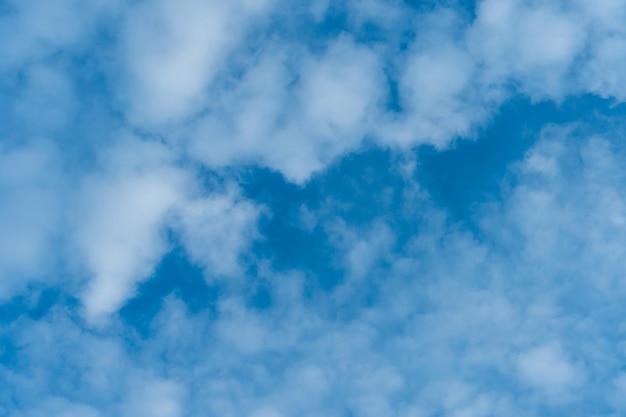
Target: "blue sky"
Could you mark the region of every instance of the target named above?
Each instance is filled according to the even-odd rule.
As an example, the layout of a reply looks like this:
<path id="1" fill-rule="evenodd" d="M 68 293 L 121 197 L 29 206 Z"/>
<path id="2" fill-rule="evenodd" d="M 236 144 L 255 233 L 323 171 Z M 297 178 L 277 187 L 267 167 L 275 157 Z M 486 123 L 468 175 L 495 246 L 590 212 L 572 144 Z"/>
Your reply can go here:
<path id="1" fill-rule="evenodd" d="M 357 0 L 290 2 L 283 0 L 92 0 L 0 0 L 0 417 L 196 417 L 459 417 L 620 416 L 626 413 L 626 362 L 624 326 L 626 286 L 626 149 L 623 138 L 626 121 L 626 3 L 618 0 L 519 0 L 443 1 Z"/>

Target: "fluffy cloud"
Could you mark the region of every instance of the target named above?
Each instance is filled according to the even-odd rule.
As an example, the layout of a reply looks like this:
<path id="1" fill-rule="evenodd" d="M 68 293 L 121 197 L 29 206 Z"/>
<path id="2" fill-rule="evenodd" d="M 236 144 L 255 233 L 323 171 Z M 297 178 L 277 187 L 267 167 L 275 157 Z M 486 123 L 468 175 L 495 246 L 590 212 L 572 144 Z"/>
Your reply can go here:
<path id="1" fill-rule="evenodd" d="M 207 276 L 233 276 L 240 272 L 240 256 L 257 236 L 256 225 L 260 209 L 240 196 L 240 192 L 235 185 L 224 191 L 218 185 L 211 192 L 202 188 L 194 170 L 184 167 L 174 159 L 175 152 L 163 144 L 123 135 L 121 139 L 98 150 L 93 168 L 79 176 L 66 171 L 60 150 L 51 141 L 41 141 L 15 147 L 7 147 L 2 154 L 0 182 L 4 203 L 1 210 L 4 233 L 1 239 L 0 270 L 2 274 L 2 296 L 8 298 L 23 291 L 31 283 L 63 284 L 83 301 L 87 319 L 95 323 L 118 310 L 127 300 L 135 295 L 137 284 L 150 277 L 163 256 L 170 250 L 174 241 L 179 241 L 188 251 L 192 259 L 207 269 Z"/>
<path id="2" fill-rule="evenodd" d="M 208 115 L 198 121 L 188 142 L 193 155 L 209 166 L 214 168 L 244 163 L 260 163 L 281 172 L 292 181 L 302 183 L 347 151 L 357 148 L 364 135 L 371 129 L 384 96 L 381 84 L 384 80 L 380 61 L 369 48 L 357 44 L 348 37 L 341 37 L 330 42 L 325 51 L 319 56 L 301 52 L 291 46 L 270 44 L 270 51 L 250 63 L 244 78 L 232 88 L 219 91 Z M 297 58 L 287 59 L 292 54 Z"/>
<path id="3" fill-rule="evenodd" d="M 46 50 L 62 50 L 75 55 L 84 54 L 85 47 L 102 41 L 89 31 L 119 32 L 97 57 L 95 74 L 106 79 L 107 89 L 113 92 L 116 109 L 129 124 L 183 145 L 187 153 L 212 168 L 258 163 L 279 171 L 295 182 L 303 182 L 370 138 L 385 146 L 407 148 L 427 142 L 444 148 L 456 138 L 472 136 L 515 91 L 536 100 L 561 100 L 568 95 L 588 92 L 621 99 L 620 66 L 624 34 L 618 22 L 624 7 L 607 0 L 592 8 L 585 3 L 524 2 L 520 0 L 482 1 L 476 4 L 474 18 L 448 7 L 425 7 L 418 11 L 398 2 L 351 1 L 315 12 L 321 20 L 344 12 L 348 32 L 314 40 L 307 32 L 295 33 L 293 25 L 311 25 L 302 9 L 271 1 L 223 3 L 193 0 L 175 3 L 163 0 L 150 7 L 143 3 L 81 6 L 62 0 L 43 21 L 33 2 L 13 6 L 14 12 L 3 17 L 14 27 L 6 38 L 20 37 L 15 48 L 34 55 L 43 41 Z M 59 13 L 74 24 L 62 25 L 68 34 L 45 31 Z M 18 70 L 29 61 L 16 58 L 11 68 Z M 377 29 L 374 41 L 365 36 L 370 25 Z M 403 111 L 398 113 L 385 106 L 395 100 Z"/>
<path id="4" fill-rule="evenodd" d="M 324 11 L 335 14 L 344 7 L 356 37 L 343 34 L 324 39 L 322 48 L 309 46 L 301 36 L 286 37 L 276 28 L 276 35 L 251 43 L 249 53 L 229 52 L 237 60 L 221 59 L 225 66 L 214 72 L 214 82 L 199 83 L 188 93 L 213 99 L 184 112 L 189 116 L 196 114 L 191 132 L 182 134 L 192 155 L 211 167 L 258 163 L 279 171 L 292 181 L 302 183 L 341 156 L 362 146 L 369 138 L 382 145 L 406 149 L 426 142 L 444 148 L 458 137 L 472 137 L 513 93 L 520 93 L 534 100 L 562 100 L 569 94 L 592 92 L 608 97 L 621 98 L 618 74 L 621 35 L 597 29 L 613 20 L 608 11 L 618 7 L 607 2 L 599 11 L 576 4 L 571 5 L 509 0 L 505 2 L 482 1 L 477 5 L 475 18 L 469 22 L 465 14 L 444 7 L 421 13 L 396 3 L 390 4 L 382 14 L 380 2 L 351 2 Z M 356 41 L 368 25 L 374 25 L 384 42 Z M 151 105 L 172 105 L 174 95 L 168 94 L 168 99 L 155 97 Z M 200 57 L 205 47 L 181 42 L 193 50 L 192 56 Z M 386 105 L 394 100 L 402 111 L 398 112 Z M 399 16 L 394 27 L 384 17 Z M 169 111 L 163 110 L 161 120 L 169 120 Z M 198 77 L 186 77 L 185 82 L 191 82 Z M 234 78 L 229 71 L 240 74 Z"/>
<path id="5" fill-rule="evenodd" d="M 169 212 L 185 198 L 184 189 L 186 183 L 184 173 L 168 164 L 169 155 L 163 146 L 127 139 L 122 146 L 114 147 L 105 158 L 103 172 L 85 180 L 75 216 L 84 213 L 84 220 L 77 220 L 76 245 L 84 255 L 87 271 L 93 276 L 83 297 L 87 317 L 91 320 L 115 311 L 134 293 L 135 284 L 149 276 L 167 249 L 167 243 L 163 228 Z"/>
<path id="6" fill-rule="evenodd" d="M 485 62 L 487 77 L 506 82 L 516 80 L 523 92 L 540 99 L 546 97 L 559 97 L 569 92 L 574 86 L 568 75 L 578 55 L 582 53 L 586 44 L 585 16 L 558 4 L 543 2 L 532 5 L 512 0 L 513 1 L 482 1 L 477 12 L 477 18 L 470 30 L 471 45 Z"/>
<path id="7" fill-rule="evenodd" d="M 225 192 L 217 188 L 211 193 L 202 190 L 192 172 L 183 168 L 172 159 L 173 153 L 167 146 L 159 143 L 127 138 L 103 152 L 102 167 L 82 182 L 77 204 L 72 210 L 75 228 L 75 247 L 82 256 L 84 267 L 90 277 L 82 298 L 88 319 L 94 321 L 116 311 L 134 294 L 138 283 L 150 277 L 160 260 L 169 250 L 172 242 L 167 230 L 175 233 L 193 261 L 207 269 L 207 276 L 232 276 L 241 273 L 239 255 L 247 249 L 256 236 L 255 227 L 260 211 L 256 206 L 239 197 L 235 186 Z"/>
<path id="8" fill-rule="evenodd" d="M 140 4 L 127 13 L 123 46 L 124 52 L 121 64 L 125 69 L 126 79 L 120 86 L 120 95 L 127 104 L 130 119 L 141 126 L 161 126 L 180 121 L 203 109 L 207 104 L 206 92 L 218 72 L 224 69 L 230 53 L 240 42 L 271 5 L 271 1 L 252 2 L 248 1 L 224 2 L 193 0 L 178 2 L 164 0 L 153 4 Z"/>

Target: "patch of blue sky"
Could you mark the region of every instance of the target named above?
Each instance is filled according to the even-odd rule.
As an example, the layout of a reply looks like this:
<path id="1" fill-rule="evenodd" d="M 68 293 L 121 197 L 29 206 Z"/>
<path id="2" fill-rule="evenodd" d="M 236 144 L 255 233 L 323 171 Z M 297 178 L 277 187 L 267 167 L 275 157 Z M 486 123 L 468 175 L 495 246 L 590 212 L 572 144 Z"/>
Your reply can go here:
<path id="1" fill-rule="evenodd" d="M 612 100 L 604 99 L 591 95 L 568 98 L 562 103 L 547 101 L 532 104 L 527 98 L 517 98 L 505 104 L 489 124 L 482 128 L 475 141 L 460 137 L 449 149 L 439 151 L 427 146 L 418 150 L 418 161 L 417 178 L 420 183 L 424 184 L 439 206 L 444 207 L 454 218 L 471 228 L 473 221 L 473 208 L 490 200 L 501 201 L 503 188 L 509 188 L 515 185 L 515 177 L 508 172 L 512 164 L 522 159 L 524 155 L 536 142 L 539 138 L 538 132 L 547 125 L 565 125 L 576 124 L 592 133 L 601 134 L 611 130 L 616 120 L 621 120 L 626 114 L 626 108 L 621 104 L 615 105 Z"/>
<path id="2" fill-rule="evenodd" d="M 181 248 L 175 248 L 164 257 L 150 279 L 138 287 L 136 296 L 120 309 L 120 316 L 127 325 L 137 331 L 140 336 L 147 337 L 151 334 L 151 328 L 154 319 L 162 308 L 164 300 L 169 296 L 174 296 L 183 300 L 191 312 L 208 311 L 215 313 L 216 301 L 219 297 L 221 292 L 219 286 L 207 284 L 201 270 L 188 259 Z"/>

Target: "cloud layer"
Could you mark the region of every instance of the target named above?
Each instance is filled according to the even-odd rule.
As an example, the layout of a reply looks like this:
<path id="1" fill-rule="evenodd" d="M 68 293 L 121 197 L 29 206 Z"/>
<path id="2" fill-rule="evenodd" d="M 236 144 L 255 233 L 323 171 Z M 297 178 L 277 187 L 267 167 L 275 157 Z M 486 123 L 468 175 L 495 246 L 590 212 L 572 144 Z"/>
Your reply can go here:
<path id="1" fill-rule="evenodd" d="M 13 342 L 14 367 L 2 369 L 2 377 L 11 388 L 3 393 L 3 402 L 29 415 L 38 415 L 32 404 L 46 404 L 46 410 L 60 409 L 58 416 L 90 412 L 94 415 L 145 414 L 159 416 L 207 415 L 349 415 L 379 416 L 466 415 L 584 415 L 623 410 L 620 335 L 621 300 L 626 289 L 621 280 L 625 247 L 621 238 L 626 208 L 622 197 L 626 182 L 620 168 L 625 153 L 605 137 L 589 137 L 572 127 L 549 128 L 509 175 L 514 182 L 502 204 L 481 207 L 481 240 L 449 219 L 409 182 L 404 185 L 402 204 L 406 205 L 404 221 L 419 225 L 419 231 L 400 241 L 388 222 L 379 217 L 366 229 L 338 223 L 334 214 L 321 215 L 319 228 L 328 223 L 329 242 L 337 247 L 336 260 L 347 266 L 342 281 L 329 290 L 310 292 L 306 274 L 268 270 L 253 277 L 270 299 L 261 306 L 254 294 L 238 291 L 220 296 L 213 309 L 191 312 L 180 298 L 172 295 L 165 300 L 147 338 L 140 338 L 118 321 L 94 333 L 64 306 L 51 310 L 42 321 L 25 316 L 4 327 L 3 334 Z M 52 383 L 62 373 L 62 384 Z"/>
<path id="2" fill-rule="evenodd" d="M 534 105 L 577 100 L 593 114 L 599 101 L 619 108 L 625 96 L 626 3 L 610 0 L 562 2 L 558 1 L 484 0 L 474 4 L 364 0 L 291 4 L 282 0 L 221 2 L 210 0 L 107 1 L 31 0 L 0 3 L 0 300 L 5 317 L 0 317 L 0 416 L 296 416 L 452 416 L 619 415 L 626 409 L 621 327 L 626 219 L 623 131 L 619 111 L 571 124 L 556 123 L 528 133 L 533 144 L 508 167 L 499 194 L 488 201 L 473 201 L 471 218 L 456 219 L 430 192 L 417 173 L 423 146 L 450 152 L 460 140 L 477 140 L 504 108 L 522 99 Z M 211 296 L 193 308 L 175 275 L 162 277 L 160 266 L 171 253 L 180 253 L 190 270 L 195 267 Z M 151 300 L 157 312 L 144 332 L 119 311 L 132 299 L 150 298 L 145 285 L 156 276 L 168 284 L 166 297 Z M 380 163 L 363 156 L 365 151 L 392 156 Z"/>

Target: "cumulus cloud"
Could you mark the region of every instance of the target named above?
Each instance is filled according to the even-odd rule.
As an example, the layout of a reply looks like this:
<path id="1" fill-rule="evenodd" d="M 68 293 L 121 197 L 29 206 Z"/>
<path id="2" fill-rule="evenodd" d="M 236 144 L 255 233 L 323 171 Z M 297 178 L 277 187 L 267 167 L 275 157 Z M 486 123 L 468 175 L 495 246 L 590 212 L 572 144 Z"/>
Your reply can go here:
<path id="1" fill-rule="evenodd" d="M 260 208 L 241 197 L 238 188 L 204 190 L 192 169 L 184 167 L 174 159 L 175 152 L 162 143 L 122 135 L 122 139 L 104 147 L 95 156 L 95 165 L 80 177 L 66 171 L 61 151 L 51 141 L 41 141 L 19 146 L 8 146 L 3 149 L 0 190 L 3 196 L 2 215 L 3 232 L 1 240 L 0 270 L 2 274 L 2 295 L 6 298 L 23 291 L 30 283 L 63 284 L 83 301 L 87 320 L 95 323 L 116 311 L 135 295 L 137 285 L 150 277 L 161 259 L 177 240 L 187 249 L 191 259 L 207 269 L 207 276 L 231 277 L 241 272 L 240 257 L 257 237 L 256 226 Z M 59 274 L 70 274 L 63 279 Z"/>
<path id="2" fill-rule="evenodd" d="M 229 58 L 229 54 L 245 37 L 257 19 L 261 20 L 273 2 L 265 0 L 256 2 L 247 1 L 223 2 L 194 0 L 175 2 L 165 0 L 152 4 L 139 4 L 127 14 L 123 45 L 124 55 L 121 65 L 125 68 L 126 80 L 121 84 L 120 95 L 127 104 L 130 119 L 141 126 L 160 126 L 181 121 L 202 110 L 208 104 L 206 93 L 216 74 L 223 69 Z"/>
<path id="3" fill-rule="evenodd" d="M 569 92 L 573 87 L 568 72 L 572 67 L 577 56 L 583 52 L 586 44 L 586 29 L 580 15 L 562 5 L 543 2 L 532 5 L 521 2 L 508 0 L 503 2 L 491 1 L 481 2 L 477 12 L 477 19 L 470 30 L 471 45 L 485 62 L 487 75 L 491 79 L 505 81 L 516 80 L 521 90 L 529 95 L 540 99 L 544 97 L 559 97 Z"/>
<path id="4" fill-rule="evenodd" d="M 89 33 L 92 27 L 120 32 L 97 59 L 110 90 L 114 92 L 117 111 L 132 125 L 185 145 L 187 153 L 213 168 L 257 162 L 281 172 L 293 181 L 302 182 L 371 138 L 385 146 L 408 148 L 427 142 L 445 148 L 456 138 L 472 136 L 515 91 L 536 100 L 562 100 L 566 95 L 590 92 L 620 100 L 623 94 L 619 80 L 623 32 L 617 21 L 624 7 L 608 0 L 593 8 L 582 2 L 481 1 L 476 4 L 474 17 L 449 7 L 423 7 L 419 12 L 398 2 L 352 1 L 313 13 L 321 17 L 346 12 L 348 32 L 315 40 L 294 32 L 291 24 L 307 24 L 308 15 L 275 1 L 230 3 L 190 0 L 179 3 L 163 0 L 150 7 L 143 3 L 81 6 L 62 0 L 42 22 L 37 7 L 13 5 L 14 13 L 3 17 L 15 27 L 7 37 L 21 36 L 19 50 L 35 53 L 32 38 L 45 40 L 45 50 L 64 50 L 78 55 L 96 36 Z M 72 16 L 70 25 L 61 25 L 69 34 L 45 32 L 58 14 Z M 380 41 L 361 40 L 369 24 L 376 28 Z M 395 96 L 403 111 L 400 115 L 385 106 Z M 26 58 L 15 61 L 18 69 Z M 398 85 L 395 94 L 389 85 Z"/>
<path id="5" fill-rule="evenodd" d="M 244 77 L 235 87 L 218 93 L 208 115 L 198 121 L 188 145 L 196 157 L 209 166 L 217 168 L 240 163 L 261 163 L 282 173 L 291 180 L 300 183 L 305 182 L 312 174 L 321 170 L 343 153 L 356 148 L 364 136 L 375 122 L 376 112 L 384 96 L 381 84 L 384 80 L 380 62 L 372 50 L 345 36 L 330 42 L 325 51 L 318 56 L 287 46 L 270 44 L 270 50 L 250 64 Z M 292 54 L 297 58 L 287 59 Z"/>
<path id="6" fill-rule="evenodd" d="M 170 250 L 172 243 L 168 230 L 177 234 L 183 247 L 187 250 L 192 260 L 207 269 L 207 276 L 231 276 L 241 273 L 239 255 L 246 250 L 256 236 L 255 227 L 260 211 L 256 206 L 239 197 L 235 187 L 223 192 L 217 189 L 205 196 L 191 172 L 176 164 L 171 149 L 160 143 L 127 138 L 103 152 L 101 169 L 84 179 L 72 214 L 75 218 L 75 246 L 90 277 L 82 297 L 88 319 L 94 321 L 118 310 L 135 292 L 137 284 L 151 276 L 161 258 Z"/>
<path id="7" fill-rule="evenodd" d="M 279 171 L 292 181 L 302 183 L 341 156 L 362 146 L 367 139 L 383 145 L 406 149 L 426 142 L 445 148 L 457 137 L 472 137 L 515 92 L 536 100 L 562 100 L 569 94 L 591 92 L 620 99 L 617 65 L 606 71 L 600 62 L 619 62 L 619 29 L 609 32 L 597 28 L 613 20 L 606 11 L 618 7 L 607 3 L 597 11 L 583 5 L 509 0 L 504 2 L 481 1 L 477 4 L 473 21 L 466 14 L 444 6 L 420 13 L 394 2 L 385 6 L 385 13 L 381 13 L 381 2 L 353 2 L 316 12 L 320 16 L 346 8 L 352 30 L 357 34 L 370 24 L 376 27 L 382 42 L 365 42 L 345 34 L 324 38 L 322 48 L 307 47 L 307 39 L 297 35 L 290 38 L 278 34 L 251 43 L 247 53 L 242 53 L 226 39 L 197 44 L 181 41 L 190 55 L 199 59 L 212 44 L 226 45 L 220 62 L 224 65 L 211 72 L 214 82 L 195 75 L 183 79 L 189 83 L 184 115 L 196 115 L 191 132 L 182 134 L 190 152 L 210 167 L 258 163 Z M 177 113 L 166 109 L 176 101 L 169 92 L 166 97 L 154 97 L 146 107 L 164 105 L 161 122 Z M 166 71 L 166 65 L 151 65 L 146 77 L 153 71 Z M 402 113 L 386 107 L 390 100 L 396 100 Z M 158 84 L 175 86 L 183 78 L 170 77 L 171 81 Z M 203 71 L 204 65 L 194 65 L 194 71 Z M 396 16 L 395 25 L 389 24 L 389 16 Z M 260 22 L 253 30 L 264 30 Z M 175 35 L 164 35 L 172 43 Z M 397 92 L 393 92 L 389 85 L 397 85 Z M 159 88 L 147 89 L 156 95 Z M 129 40 L 135 39 L 131 30 Z"/>
<path id="8" fill-rule="evenodd" d="M 167 243 L 163 228 L 168 214 L 174 206 L 185 198 L 184 192 L 185 182 L 184 173 L 167 164 L 168 153 L 161 145 L 138 142 L 132 143 L 130 139 L 113 150 L 104 159 L 104 173 L 85 180 L 83 192 L 77 207 L 77 213 L 84 213 L 84 219 L 77 222 L 76 243 L 78 250 L 84 253 L 86 268 L 93 277 L 83 297 L 87 316 L 90 320 L 115 311 L 133 294 L 136 283 L 148 277 L 154 269 L 156 264 L 167 250 Z"/>

